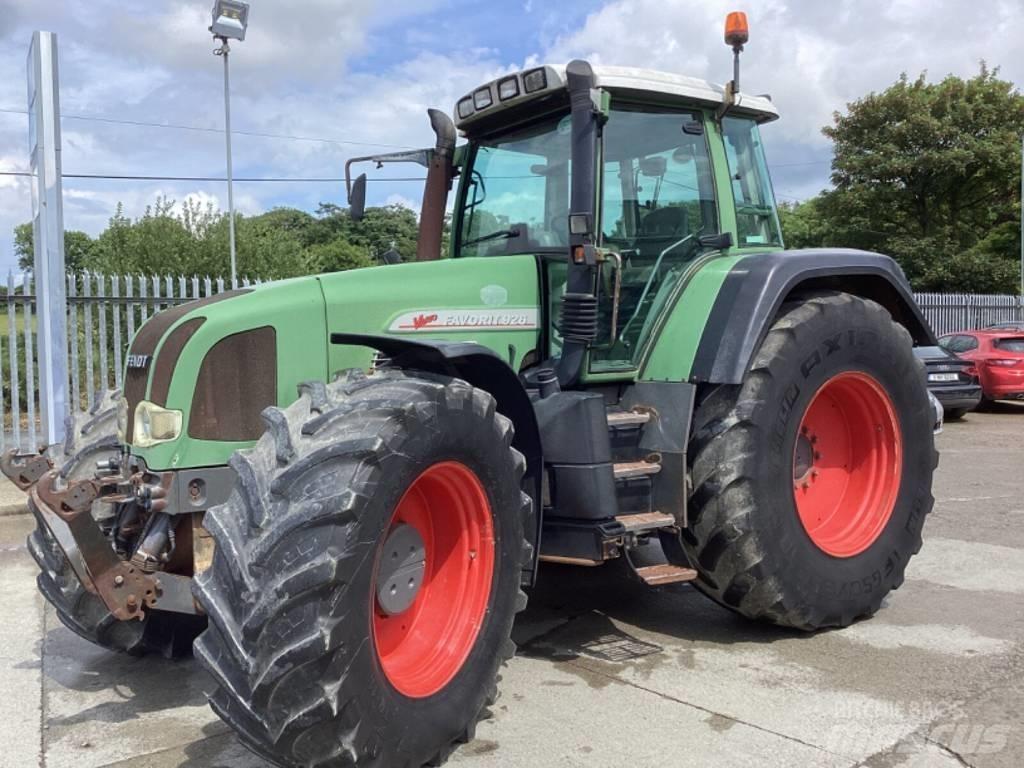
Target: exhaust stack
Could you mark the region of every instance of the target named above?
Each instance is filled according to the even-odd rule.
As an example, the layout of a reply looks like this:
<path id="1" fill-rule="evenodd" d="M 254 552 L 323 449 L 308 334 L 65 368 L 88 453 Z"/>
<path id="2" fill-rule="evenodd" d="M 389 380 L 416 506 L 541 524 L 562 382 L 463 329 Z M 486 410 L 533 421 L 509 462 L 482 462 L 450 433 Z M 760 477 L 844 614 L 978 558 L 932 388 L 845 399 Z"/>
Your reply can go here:
<path id="1" fill-rule="evenodd" d="M 428 114 L 432 128 L 436 136 L 435 150 L 430 154 L 422 201 L 417 246 L 416 261 L 435 260 L 440 258 L 445 214 L 448 193 L 451 188 L 453 175 L 452 168 L 453 155 L 456 142 L 456 129 L 450 117 L 445 113 L 436 109 L 428 109 Z"/>

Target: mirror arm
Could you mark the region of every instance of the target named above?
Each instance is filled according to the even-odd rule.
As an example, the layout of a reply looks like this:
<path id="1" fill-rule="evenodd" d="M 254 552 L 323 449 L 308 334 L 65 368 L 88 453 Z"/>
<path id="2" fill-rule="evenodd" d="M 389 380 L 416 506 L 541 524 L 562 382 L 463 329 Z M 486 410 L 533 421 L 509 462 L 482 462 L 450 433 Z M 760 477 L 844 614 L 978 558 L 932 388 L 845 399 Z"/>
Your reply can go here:
<path id="1" fill-rule="evenodd" d="M 347 197 L 351 203 L 352 182 L 351 177 L 351 168 L 353 164 L 364 162 L 372 162 L 377 163 L 378 168 L 387 163 L 413 162 L 426 168 L 430 167 L 432 151 L 428 149 L 418 149 L 409 151 L 363 156 L 351 158 L 345 162 L 345 180 Z"/>

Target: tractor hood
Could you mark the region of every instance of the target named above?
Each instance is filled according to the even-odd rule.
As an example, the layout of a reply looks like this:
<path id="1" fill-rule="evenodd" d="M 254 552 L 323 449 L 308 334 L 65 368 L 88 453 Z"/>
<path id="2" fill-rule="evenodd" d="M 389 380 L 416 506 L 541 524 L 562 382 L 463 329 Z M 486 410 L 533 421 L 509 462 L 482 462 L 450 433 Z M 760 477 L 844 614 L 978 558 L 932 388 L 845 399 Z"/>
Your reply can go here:
<path id="1" fill-rule="evenodd" d="M 166 310 L 141 327 L 131 344 L 124 375 L 123 438 L 152 471 L 224 465 L 233 451 L 252 445 L 265 429 L 260 413 L 269 405 L 288 406 L 296 399 L 298 384 L 313 380 L 327 381 L 338 371 L 355 367 L 369 369 L 375 352 L 367 348 L 330 345 L 330 333 L 339 332 L 476 342 L 489 347 L 517 370 L 526 355 L 537 347 L 541 323 L 536 262 L 532 255 L 416 262 L 287 280 L 228 292 Z"/>

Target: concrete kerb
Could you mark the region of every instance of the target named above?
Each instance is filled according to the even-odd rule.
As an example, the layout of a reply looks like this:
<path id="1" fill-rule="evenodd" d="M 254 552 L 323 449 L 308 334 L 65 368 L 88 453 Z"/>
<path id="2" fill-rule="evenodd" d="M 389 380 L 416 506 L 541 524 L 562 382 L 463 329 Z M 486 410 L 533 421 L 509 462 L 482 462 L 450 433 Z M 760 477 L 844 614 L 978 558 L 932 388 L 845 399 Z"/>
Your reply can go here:
<path id="1" fill-rule="evenodd" d="M 27 501 L 27 495 L 11 483 L 4 478 L 0 476 L 0 517 L 23 514 L 28 514 Z"/>

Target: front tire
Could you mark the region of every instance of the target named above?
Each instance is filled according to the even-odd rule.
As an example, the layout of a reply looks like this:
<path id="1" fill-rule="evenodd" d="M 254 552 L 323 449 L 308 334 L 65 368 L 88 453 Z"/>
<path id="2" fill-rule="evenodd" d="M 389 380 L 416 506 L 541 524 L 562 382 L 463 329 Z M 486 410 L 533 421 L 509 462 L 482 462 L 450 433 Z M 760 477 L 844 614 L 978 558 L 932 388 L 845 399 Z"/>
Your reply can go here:
<path id="1" fill-rule="evenodd" d="M 937 459 L 931 429 L 931 416 L 922 367 L 914 358 L 909 334 L 876 303 L 843 293 L 816 294 L 783 308 L 758 351 L 741 385 L 715 387 L 697 408 L 690 451 L 692 480 L 691 526 L 682 533 L 683 548 L 700 575 L 697 586 L 716 601 L 748 617 L 806 630 L 846 625 L 877 610 L 886 594 L 901 585 L 909 559 L 920 549 L 923 520 L 932 507 L 931 482 Z"/>
<path id="2" fill-rule="evenodd" d="M 411 768 L 440 764 L 457 745 L 471 739 L 482 710 L 495 699 L 498 667 L 515 652 L 510 636 L 514 614 L 526 606 L 519 575 L 530 551 L 523 532 L 533 504 L 520 487 L 526 461 L 511 446 L 513 425 L 496 411 L 493 397 L 459 380 L 383 370 L 369 377 L 353 372 L 331 385 L 306 384 L 298 401 L 286 409 L 270 408 L 263 413 L 269 430 L 252 450 L 239 452 L 231 461 L 240 478 L 228 502 L 209 511 L 205 521 L 217 547 L 212 567 L 195 580 L 195 594 L 210 618 L 210 627 L 195 643 L 197 657 L 218 683 L 210 704 L 252 750 L 282 766 L 371 766 Z"/>

